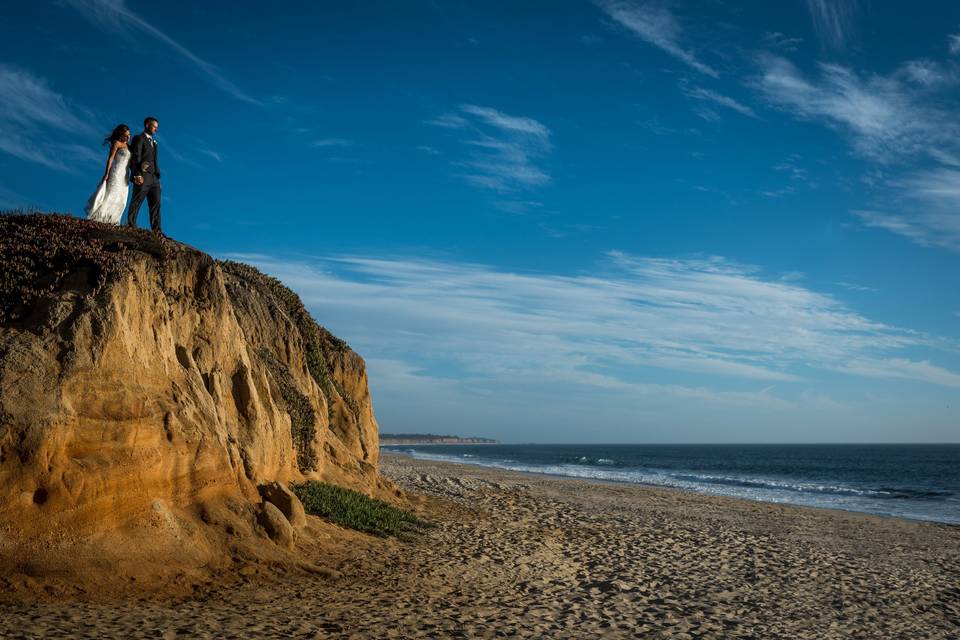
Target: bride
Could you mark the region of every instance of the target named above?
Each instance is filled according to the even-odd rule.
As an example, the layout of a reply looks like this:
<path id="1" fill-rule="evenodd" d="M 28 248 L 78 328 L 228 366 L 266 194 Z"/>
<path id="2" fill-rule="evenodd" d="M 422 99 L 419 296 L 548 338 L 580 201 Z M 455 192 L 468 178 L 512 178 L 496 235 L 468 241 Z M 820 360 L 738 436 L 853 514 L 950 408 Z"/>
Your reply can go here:
<path id="1" fill-rule="evenodd" d="M 127 175 L 128 162 L 131 154 L 128 148 L 130 137 L 129 127 L 124 124 L 118 124 L 111 134 L 104 139 L 104 144 L 110 144 L 110 149 L 104 175 L 98 187 L 90 197 L 85 207 L 87 218 L 96 221 L 118 225 L 126 205 L 129 188 L 129 181 Z"/>

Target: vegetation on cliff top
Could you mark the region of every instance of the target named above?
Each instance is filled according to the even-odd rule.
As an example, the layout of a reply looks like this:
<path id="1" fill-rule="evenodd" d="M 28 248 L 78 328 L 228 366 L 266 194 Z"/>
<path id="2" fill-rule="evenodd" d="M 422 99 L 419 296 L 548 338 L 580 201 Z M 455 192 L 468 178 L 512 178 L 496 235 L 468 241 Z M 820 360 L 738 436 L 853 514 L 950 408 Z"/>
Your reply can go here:
<path id="1" fill-rule="evenodd" d="M 0 323 L 15 321 L 29 315 L 34 303 L 54 291 L 72 289 L 81 294 L 95 296 L 113 275 L 121 271 L 127 262 L 129 249 L 133 247 L 150 252 L 162 252 L 162 248 L 148 233 L 123 229 L 62 214 L 26 214 L 18 212 L 5 212 L 0 218 Z"/>
<path id="2" fill-rule="evenodd" d="M 308 513 L 322 517 L 342 526 L 381 537 L 393 536 L 402 539 L 409 539 L 411 535 L 429 524 L 410 513 L 384 502 L 354 491 L 325 483 L 310 481 L 305 483 L 291 486 L 294 492 L 300 499 Z"/>

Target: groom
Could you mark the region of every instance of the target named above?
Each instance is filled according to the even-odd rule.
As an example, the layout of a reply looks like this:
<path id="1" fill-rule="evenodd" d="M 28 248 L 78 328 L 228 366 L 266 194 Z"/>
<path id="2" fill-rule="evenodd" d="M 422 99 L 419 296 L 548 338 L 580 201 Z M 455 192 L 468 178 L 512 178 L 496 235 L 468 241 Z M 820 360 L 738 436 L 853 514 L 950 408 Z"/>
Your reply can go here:
<path id="1" fill-rule="evenodd" d="M 158 128 L 158 119 L 148 116 L 144 121 L 144 131 L 134 137 L 129 146 L 131 152 L 130 165 L 131 178 L 134 185 L 133 195 L 128 210 L 127 223 L 129 227 L 136 227 L 136 219 L 144 198 L 148 201 L 151 230 L 162 239 L 166 237 L 161 230 L 161 219 L 160 215 L 161 199 L 160 171 L 157 161 L 157 143 L 154 136 Z"/>

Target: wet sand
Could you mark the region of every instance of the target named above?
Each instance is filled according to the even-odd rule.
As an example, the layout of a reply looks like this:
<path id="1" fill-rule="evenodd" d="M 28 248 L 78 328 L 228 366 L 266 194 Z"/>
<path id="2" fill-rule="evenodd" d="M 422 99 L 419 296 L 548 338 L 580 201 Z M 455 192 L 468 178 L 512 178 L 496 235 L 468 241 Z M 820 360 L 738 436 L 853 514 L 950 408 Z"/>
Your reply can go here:
<path id="1" fill-rule="evenodd" d="M 0 638 L 75 637 L 171 638 L 175 637 L 408 638 L 873 638 L 960 638 L 960 527 L 824 510 L 750 502 L 663 489 L 549 478 L 460 465 L 420 461 L 394 454 L 384 454 L 381 471 L 414 496 L 418 510 L 437 525 L 410 542 L 385 541 L 314 522 L 314 537 L 327 540 L 303 551 L 331 572 L 322 576 L 282 567 L 249 567 L 229 586 L 199 585 L 195 597 L 172 601 L 154 597 L 103 602 L 0 603 Z"/>

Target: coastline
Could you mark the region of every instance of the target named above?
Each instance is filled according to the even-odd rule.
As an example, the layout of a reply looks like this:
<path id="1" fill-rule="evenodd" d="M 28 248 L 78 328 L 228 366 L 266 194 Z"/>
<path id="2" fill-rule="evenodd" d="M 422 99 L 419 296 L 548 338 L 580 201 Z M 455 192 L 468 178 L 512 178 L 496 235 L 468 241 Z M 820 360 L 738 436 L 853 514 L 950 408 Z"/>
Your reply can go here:
<path id="1" fill-rule="evenodd" d="M 960 636 L 960 528 L 951 525 L 705 495 L 667 488 L 586 481 L 419 459 L 384 451 L 380 471 L 404 490 L 409 507 L 435 525 L 408 542 L 370 537 L 311 518 L 311 526 L 328 533 L 325 543 L 307 550 L 329 574 L 321 577 L 262 567 L 236 584 L 211 584 L 187 599 L 169 600 L 0 604 L 0 637 L 219 637 L 402 638 L 785 638 L 818 639 L 947 638 Z"/>
<path id="2" fill-rule="evenodd" d="M 419 441 L 389 441 L 380 443 L 380 447 L 417 446 L 485 446 L 502 444 L 498 442 L 471 442 L 467 441 L 449 442 Z"/>
<path id="3" fill-rule="evenodd" d="M 541 632 L 550 637 L 636 637 L 947 638 L 960 635 L 960 526 L 825 508 L 763 502 L 662 487 L 553 476 L 449 462 L 417 460 L 406 454 L 388 453 L 382 459 L 384 472 L 403 488 L 457 503 L 470 514 L 485 517 L 469 529 L 482 529 L 479 543 L 471 541 L 477 530 L 459 538 L 464 559 L 478 556 L 493 561 L 484 570 L 501 576 L 508 591 L 510 580 L 528 573 L 536 578 L 520 584 L 521 592 L 535 597 L 529 606 L 542 608 Z M 584 627 L 571 627 L 570 611 L 590 622 Z M 476 579 L 467 560 L 459 572 L 468 582 Z M 521 621 L 502 614 L 508 624 Z"/>
<path id="4" fill-rule="evenodd" d="M 875 450 L 878 445 L 857 445 L 854 454 L 838 451 L 837 445 L 812 445 L 812 454 L 795 445 L 735 445 L 731 453 L 715 452 L 716 445 L 671 445 L 644 447 L 612 445 L 554 445 L 502 446 L 489 453 L 482 448 L 430 447 L 409 445 L 381 449 L 427 461 L 446 462 L 549 477 L 667 489 L 767 503 L 859 513 L 960 526 L 959 478 L 947 461 L 953 458 L 960 464 L 960 448 L 954 446 L 946 453 L 929 451 L 930 445 L 895 446 L 894 454 Z"/>
<path id="5" fill-rule="evenodd" d="M 804 509 L 809 509 L 843 513 L 867 515 L 883 518 L 893 518 L 910 522 L 937 524 L 960 529 L 960 523 L 933 518 L 915 517 L 890 513 L 880 513 L 838 506 L 827 506 L 812 504 L 806 504 L 784 500 L 779 501 L 725 494 L 721 492 L 709 492 L 696 489 L 632 480 L 622 480 L 611 478 L 580 476 L 525 469 L 512 469 L 469 459 L 457 460 L 437 460 L 418 458 L 412 452 L 381 449 L 381 454 L 404 456 L 418 461 L 486 469 L 497 472 L 514 473 L 526 476 L 548 478 L 580 482 L 606 484 L 617 486 L 633 486 L 653 490 L 676 491 L 684 493 L 771 505 L 781 505 Z M 424 443 L 416 446 L 426 446 Z"/>

